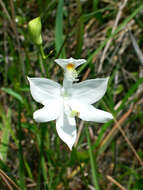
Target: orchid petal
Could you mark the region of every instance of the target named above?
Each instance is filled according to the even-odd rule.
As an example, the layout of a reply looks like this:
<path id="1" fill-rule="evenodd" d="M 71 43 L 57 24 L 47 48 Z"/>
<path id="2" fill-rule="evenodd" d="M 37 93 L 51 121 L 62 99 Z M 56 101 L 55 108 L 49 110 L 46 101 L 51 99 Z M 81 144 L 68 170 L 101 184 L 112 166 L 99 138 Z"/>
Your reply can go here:
<path id="1" fill-rule="evenodd" d="M 84 81 L 79 83 L 73 84 L 72 100 L 73 99 L 80 99 L 81 102 L 89 104 L 92 104 L 96 102 L 103 97 L 106 91 L 107 87 L 108 79 L 110 78 L 96 78 L 98 79 L 93 79 Z"/>
<path id="2" fill-rule="evenodd" d="M 56 59 L 55 62 L 59 65 L 64 69 L 65 69 L 67 64 L 71 63 L 75 65 L 75 68 L 86 62 L 86 60 L 84 59 L 75 59 L 71 57 L 72 58 L 66 59 Z"/>
<path id="3" fill-rule="evenodd" d="M 55 100 L 59 99 L 61 91 L 61 85 L 56 82 L 53 81 L 45 78 L 29 78 L 28 76 L 28 78 L 30 85 L 30 90 L 33 98 L 38 102 L 44 105 L 53 100 L 55 101 Z"/>
<path id="4" fill-rule="evenodd" d="M 70 105 L 72 109 L 72 110 L 76 110 L 78 113 L 78 117 L 86 121 L 92 121 L 102 123 L 104 123 L 112 119 L 113 119 L 112 113 L 111 115 L 109 112 L 108 112 L 97 109 L 93 106 L 88 104 L 84 104 L 76 100 L 74 101 L 73 99 L 71 102 L 70 100 Z"/>
<path id="5" fill-rule="evenodd" d="M 56 126 L 57 132 L 60 138 L 67 144 L 70 149 L 71 150 L 74 143 L 75 143 L 76 139 L 76 124 L 75 119 L 74 117 L 70 117 L 66 114 L 65 114 L 62 112 L 60 116 L 57 120 L 56 122 Z"/>
<path id="6" fill-rule="evenodd" d="M 42 108 L 34 112 L 33 117 L 35 121 L 40 123 L 42 122 L 46 122 L 57 119 L 59 116 L 61 111 L 62 105 L 62 101 L 52 101 L 52 103 L 50 103 Z"/>

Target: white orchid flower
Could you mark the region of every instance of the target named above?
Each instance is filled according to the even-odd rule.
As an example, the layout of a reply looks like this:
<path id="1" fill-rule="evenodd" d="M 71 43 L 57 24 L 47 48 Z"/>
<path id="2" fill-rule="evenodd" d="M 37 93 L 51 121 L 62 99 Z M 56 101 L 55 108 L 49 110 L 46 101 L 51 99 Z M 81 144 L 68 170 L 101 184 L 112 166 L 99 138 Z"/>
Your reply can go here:
<path id="1" fill-rule="evenodd" d="M 107 88 L 108 78 L 94 79 L 88 80 L 78 83 L 72 83 L 77 80 L 77 73 L 75 68 L 82 64 L 86 62 L 84 59 L 75 59 L 71 58 L 69 59 L 56 59 L 55 62 L 61 66 L 64 70 L 64 76 L 63 87 L 58 83 L 48 79 L 44 78 L 28 78 L 30 85 L 30 89 L 33 99 L 45 106 L 44 107 L 34 112 L 33 116 L 36 122 L 47 122 L 52 120 L 56 120 L 56 126 L 57 132 L 59 136 L 68 146 L 71 149 L 76 140 L 76 127 L 75 116 L 86 121 L 91 121 L 103 123 L 113 118 L 111 114 L 105 111 L 100 110 L 95 108 L 92 104 L 96 102 L 103 97 L 105 93 Z"/>

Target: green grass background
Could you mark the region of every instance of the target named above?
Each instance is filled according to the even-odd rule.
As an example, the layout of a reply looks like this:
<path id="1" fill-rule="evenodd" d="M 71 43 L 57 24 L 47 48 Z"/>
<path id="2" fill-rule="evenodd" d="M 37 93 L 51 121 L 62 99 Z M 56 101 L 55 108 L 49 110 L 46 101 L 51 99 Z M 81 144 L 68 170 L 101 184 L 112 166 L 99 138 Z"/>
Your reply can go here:
<path id="1" fill-rule="evenodd" d="M 143 35 L 143 4 L 142 0 L 128 0 L 122 10 L 121 6 L 126 1 L 108 0 L 44 0 L 30 0 L 26 1 L 20 0 L 0 0 L 0 108 L 0 190 L 14 189 L 27 190 L 78 190 L 82 189 L 111 190 L 117 190 L 121 189 L 132 190 L 143 190 L 143 184 L 143 101 L 143 57 L 142 53 Z M 110 76 L 107 93 L 95 106 L 98 108 L 111 112 L 115 119 L 104 124 L 100 124 L 91 122 L 82 122 L 77 117 L 77 128 L 80 135 L 76 145 L 71 152 L 67 147 L 58 137 L 55 127 L 55 122 L 49 122 L 45 124 L 37 124 L 33 119 L 33 112 L 42 106 L 34 101 L 30 94 L 27 76 L 40 77 L 46 77 L 62 83 L 63 77 L 63 71 L 54 63 L 54 59 L 59 58 L 83 58 L 87 60 L 87 63 L 78 68 L 79 76 L 79 81 L 93 78 Z M 29 36 L 27 27 L 30 20 L 39 16 L 41 17 L 42 26 L 43 50 L 47 59 L 43 58 L 39 47 L 32 43 Z M 110 40 L 110 45 L 106 54 L 102 65 L 101 61 L 104 49 Z M 119 14 L 120 13 L 117 25 L 114 31 L 112 31 Z M 115 183 L 109 176 L 118 183 Z"/>

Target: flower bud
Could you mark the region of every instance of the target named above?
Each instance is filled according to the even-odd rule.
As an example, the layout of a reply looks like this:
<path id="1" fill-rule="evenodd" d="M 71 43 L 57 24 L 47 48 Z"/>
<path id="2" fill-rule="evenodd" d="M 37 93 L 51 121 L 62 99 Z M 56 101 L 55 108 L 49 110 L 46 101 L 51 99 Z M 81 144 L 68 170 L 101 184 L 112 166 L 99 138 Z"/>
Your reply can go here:
<path id="1" fill-rule="evenodd" d="M 30 38 L 33 42 L 34 43 L 37 45 L 41 45 L 42 43 L 41 28 L 42 27 L 41 24 L 41 19 L 42 18 L 38 17 L 32 20 L 28 23 L 28 29 L 30 36 Z"/>

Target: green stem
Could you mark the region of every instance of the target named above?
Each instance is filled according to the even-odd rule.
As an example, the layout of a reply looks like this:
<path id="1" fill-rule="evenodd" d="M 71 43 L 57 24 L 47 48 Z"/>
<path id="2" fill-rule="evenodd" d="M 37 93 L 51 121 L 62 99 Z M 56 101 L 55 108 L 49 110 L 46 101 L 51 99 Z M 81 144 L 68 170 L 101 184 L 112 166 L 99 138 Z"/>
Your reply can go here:
<path id="1" fill-rule="evenodd" d="M 47 58 L 44 52 L 43 46 L 42 45 L 38 46 L 40 47 L 40 52 L 43 59 L 46 59 Z"/>
<path id="2" fill-rule="evenodd" d="M 21 190 L 26 190 L 25 184 L 25 180 L 24 167 L 23 153 L 21 141 L 22 141 L 23 133 L 22 135 L 21 122 L 21 105 L 19 102 L 19 106 L 18 119 L 18 132 L 19 146 L 19 153 L 18 151 L 19 155 L 19 170 L 20 184 Z"/>
<path id="3" fill-rule="evenodd" d="M 88 144 L 88 149 L 89 153 L 90 161 L 92 172 L 94 185 L 96 190 L 100 190 L 99 181 L 98 183 L 99 179 L 98 181 L 98 175 L 97 168 L 95 160 L 92 149 L 90 138 L 88 128 L 86 128 L 86 132 Z"/>
<path id="4" fill-rule="evenodd" d="M 47 171 L 46 163 L 44 153 L 44 141 L 46 132 L 46 128 L 43 126 L 41 126 L 40 130 L 40 134 L 38 134 L 38 140 L 37 138 L 38 142 L 40 151 L 40 157 L 39 172 L 39 177 L 38 181 L 39 179 L 39 184 L 45 183 L 44 184 L 44 186 L 45 190 L 48 190 L 48 186 L 47 181 L 48 180 Z M 42 174 L 42 178 L 41 177 Z M 42 181 L 40 180 L 42 179 Z"/>

